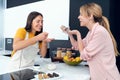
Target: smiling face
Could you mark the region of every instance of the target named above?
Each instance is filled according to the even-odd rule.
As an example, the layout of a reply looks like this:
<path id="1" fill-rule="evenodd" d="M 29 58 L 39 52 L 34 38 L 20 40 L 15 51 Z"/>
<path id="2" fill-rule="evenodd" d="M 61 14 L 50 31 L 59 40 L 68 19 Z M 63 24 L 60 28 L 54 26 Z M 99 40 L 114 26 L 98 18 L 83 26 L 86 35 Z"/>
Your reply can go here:
<path id="1" fill-rule="evenodd" d="M 78 18 L 80 22 L 80 26 L 87 26 L 90 20 L 90 17 L 85 16 L 81 11 L 80 14 L 78 17 Z"/>
<path id="2" fill-rule="evenodd" d="M 43 17 L 39 15 L 38 17 L 37 15 L 37 17 L 33 19 L 32 24 L 32 31 L 34 34 L 37 30 L 39 33 L 39 30 L 40 32 L 43 26 Z"/>
<path id="3" fill-rule="evenodd" d="M 86 26 L 86 27 L 90 26 L 91 23 L 99 22 L 99 20 L 98 19 L 102 17 L 102 10 L 100 6 L 94 3 L 87 3 L 89 4 L 82 5 L 80 8 L 80 16 L 79 14 L 78 18 L 80 22 L 80 26 Z"/>

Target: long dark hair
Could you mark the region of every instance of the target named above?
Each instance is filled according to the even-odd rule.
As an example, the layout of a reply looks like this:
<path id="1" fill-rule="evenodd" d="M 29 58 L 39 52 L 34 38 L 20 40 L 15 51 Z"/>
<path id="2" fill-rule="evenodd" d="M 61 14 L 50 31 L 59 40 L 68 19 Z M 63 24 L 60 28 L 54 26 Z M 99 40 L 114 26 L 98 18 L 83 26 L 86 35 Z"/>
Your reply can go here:
<path id="1" fill-rule="evenodd" d="M 39 17 L 39 15 L 43 17 L 43 15 L 41 13 L 34 11 L 32 12 L 28 15 L 28 16 L 26 24 L 25 29 L 27 32 L 31 32 L 32 30 L 32 23 L 33 19 L 35 19 L 38 15 Z M 36 31 L 35 35 L 37 35 L 43 32 L 43 28 L 42 27 L 41 31 Z"/>

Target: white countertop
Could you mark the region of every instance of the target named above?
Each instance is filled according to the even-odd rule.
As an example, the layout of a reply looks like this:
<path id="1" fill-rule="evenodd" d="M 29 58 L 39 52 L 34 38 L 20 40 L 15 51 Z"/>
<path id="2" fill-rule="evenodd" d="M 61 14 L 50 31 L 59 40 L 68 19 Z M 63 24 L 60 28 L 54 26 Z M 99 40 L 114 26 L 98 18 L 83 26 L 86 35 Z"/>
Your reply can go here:
<path id="1" fill-rule="evenodd" d="M 47 67 L 49 63 L 50 65 L 52 63 L 51 60 L 48 58 L 40 60 L 39 56 L 37 56 L 36 59 L 35 63 L 36 62 L 38 64 L 39 64 L 41 65 L 36 68 L 35 66 L 29 68 L 36 70 L 46 72 L 58 72 L 61 76 L 62 74 L 62 78 L 59 80 L 89 80 L 90 79 L 89 68 L 85 66 L 83 66 L 87 63 L 85 62 L 80 63 L 78 66 L 70 66 L 64 63 L 53 62 L 53 64 L 57 65 L 56 66 L 56 69 L 51 71 L 51 69 L 50 71 Z M 8 70 L 8 66 L 9 68 L 8 64 L 10 61 L 10 57 L 7 57 L 0 55 L 0 74 L 2 74 L 7 73 L 12 71 Z"/>

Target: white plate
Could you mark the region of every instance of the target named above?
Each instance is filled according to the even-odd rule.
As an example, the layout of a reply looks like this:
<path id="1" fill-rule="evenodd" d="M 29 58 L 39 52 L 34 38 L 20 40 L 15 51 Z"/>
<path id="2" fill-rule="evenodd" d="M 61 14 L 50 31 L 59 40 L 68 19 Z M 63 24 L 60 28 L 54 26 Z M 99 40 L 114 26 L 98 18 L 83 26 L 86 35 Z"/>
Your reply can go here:
<path id="1" fill-rule="evenodd" d="M 60 73 L 56 72 L 55 73 L 59 74 L 59 77 L 56 77 L 45 79 L 42 80 L 55 80 L 59 79 L 63 77 Z M 35 80 L 39 80 L 38 75 L 33 76 L 35 77 Z M 54 72 L 46 72 L 52 74 Z"/>

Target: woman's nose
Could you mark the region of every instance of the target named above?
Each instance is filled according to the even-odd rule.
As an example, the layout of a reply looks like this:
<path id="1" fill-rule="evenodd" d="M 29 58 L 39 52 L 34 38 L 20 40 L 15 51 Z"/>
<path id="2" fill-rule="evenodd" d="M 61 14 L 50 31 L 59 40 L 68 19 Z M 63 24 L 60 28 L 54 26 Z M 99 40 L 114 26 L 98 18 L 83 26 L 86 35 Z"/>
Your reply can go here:
<path id="1" fill-rule="evenodd" d="M 44 24 L 41 22 L 38 24 L 42 26 Z"/>
<path id="2" fill-rule="evenodd" d="M 80 19 L 80 15 L 79 14 L 78 19 Z"/>

